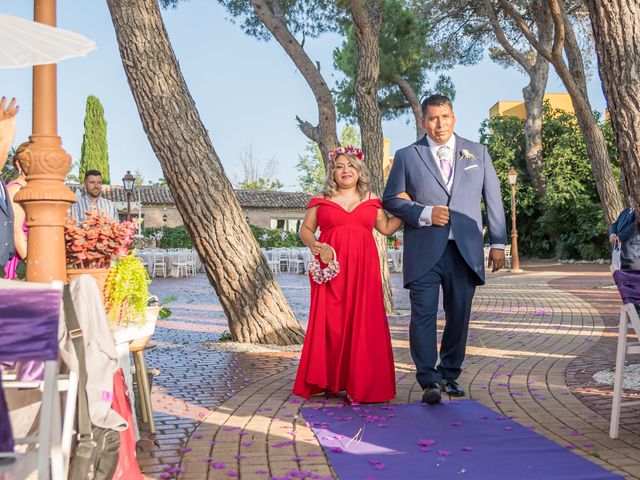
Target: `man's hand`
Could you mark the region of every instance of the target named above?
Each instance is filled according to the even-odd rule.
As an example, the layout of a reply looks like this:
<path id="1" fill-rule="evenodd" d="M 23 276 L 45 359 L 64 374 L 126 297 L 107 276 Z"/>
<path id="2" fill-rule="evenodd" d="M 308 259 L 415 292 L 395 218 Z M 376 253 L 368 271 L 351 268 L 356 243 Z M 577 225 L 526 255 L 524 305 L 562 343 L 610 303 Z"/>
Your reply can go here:
<path id="1" fill-rule="evenodd" d="M 431 221 L 432 225 L 439 226 L 445 226 L 449 221 L 449 208 L 446 206 L 434 206 L 432 210 Z"/>
<path id="2" fill-rule="evenodd" d="M 492 274 L 499 270 L 503 268 L 505 264 L 505 253 L 504 249 L 491 248 L 489 254 L 489 264 L 492 268 Z"/>
<path id="3" fill-rule="evenodd" d="M 397 193 L 396 198 L 401 199 L 408 200 L 410 201 L 411 199 L 409 195 L 406 192 L 402 192 L 398 194 Z"/>
<path id="4" fill-rule="evenodd" d="M 615 233 L 610 235 L 609 240 L 612 245 L 619 243 L 619 239 L 617 235 Z"/>

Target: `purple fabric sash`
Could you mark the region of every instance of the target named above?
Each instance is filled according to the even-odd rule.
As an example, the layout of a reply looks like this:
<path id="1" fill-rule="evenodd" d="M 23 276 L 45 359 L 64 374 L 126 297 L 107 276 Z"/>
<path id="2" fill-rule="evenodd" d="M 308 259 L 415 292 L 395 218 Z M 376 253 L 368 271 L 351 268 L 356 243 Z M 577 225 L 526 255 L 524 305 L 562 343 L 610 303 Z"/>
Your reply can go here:
<path id="1" fill-rule="evenodd" d="M 57 340 L 61 301 L 61 292 L 52 290 L 6 289 L 0 289 L 0 361 L 58 360 L 58 347 Z M 0 451 L 13 451 L 14 445 L 6 401 L 0 384 Z M 37 372 L 27 370 L 42 369 L 42 363 L 27 362 L 19 366 L 20 374 L 24 377 L 32 377 L 37 376 Z"/>
<path id="2" fill-rule="evenodd" d="M 0 361 L 45 360 L 57 360 L 58 356 L 57 338 L 61 299 L 61 292 L 52 290 L 0 289 Z"/>
<path id="3" fill-rule="evenodd" d="M 613 277 L 619 291 L 624 304 L 640 304 L 640 270 L 618 270 L 613 273 Z"/>

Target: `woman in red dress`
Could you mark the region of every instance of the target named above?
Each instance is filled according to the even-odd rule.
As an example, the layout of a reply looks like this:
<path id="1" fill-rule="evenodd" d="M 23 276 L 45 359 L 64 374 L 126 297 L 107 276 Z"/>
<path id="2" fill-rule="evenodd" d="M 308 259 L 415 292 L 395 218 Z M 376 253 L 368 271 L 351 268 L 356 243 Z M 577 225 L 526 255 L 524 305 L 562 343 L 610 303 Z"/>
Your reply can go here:
<path id="1" fill-rule="evenodd" d="M 310 201 L 300 232 L 301 239 L 314 255 L 326 261 L 335 253 L 339 267 L 339 273 L 335 277 L 330 265 L 320 262 L 325 271 L 312 276 L 309 321 L 293 393 L 306 398 L 319 393 L 345 391 L 351 402 L 385 402 L 395 398 L 395 374 L 390 335 L 384 305 L 378 252 L 372 232 L 374 228 L 384 235 L 391 235 L 401 226 L 401 220 L 387 216 L 378 197 L 368 191 L 368 173 L 362 161 L 362 151 L 353 147 L 342 147 L 331 153 L 324 190 Z M 314 235 L 320 227 L 320 239 Z"/>

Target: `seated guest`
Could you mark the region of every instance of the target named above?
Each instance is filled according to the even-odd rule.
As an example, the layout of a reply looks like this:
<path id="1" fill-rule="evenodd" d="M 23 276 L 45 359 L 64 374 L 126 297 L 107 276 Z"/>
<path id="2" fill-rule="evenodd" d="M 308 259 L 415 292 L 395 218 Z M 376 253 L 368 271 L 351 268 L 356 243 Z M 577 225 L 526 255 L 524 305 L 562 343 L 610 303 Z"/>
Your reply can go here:
<path id="1" fill-rule="evenodd" d="M 96 170 L 88 170 L 85 174 L 83 185 L 83 191 L 77 200 L 77 202 L 70 207 L 69 215 L 79 223 L 84 221 L 87 212 L 98 212 L 100 215 L 105 216 L 112 220 L 119 221 L 117 208 L 113 202 L 103 197 L 102 192 L 102 175 L 100 171 Z"/>
<path id="2" fill-rule="evenodd" d="M 615 221 L 611 226 L 609 230 L 610 235 L 609 240 L 612 245 L 620 244 L 621 253 L 621 269 L 640 270 L 640 231 L 637 225 L 635 202 L 632 196 L 628 195 L 628 200 L 631 207 L 623 210 Z"/>

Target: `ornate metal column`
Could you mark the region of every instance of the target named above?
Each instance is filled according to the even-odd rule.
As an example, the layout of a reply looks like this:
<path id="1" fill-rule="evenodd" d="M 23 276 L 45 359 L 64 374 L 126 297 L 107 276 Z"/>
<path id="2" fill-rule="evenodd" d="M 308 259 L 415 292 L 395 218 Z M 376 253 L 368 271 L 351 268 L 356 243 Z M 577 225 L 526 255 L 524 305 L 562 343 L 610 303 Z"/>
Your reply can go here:
<path id="1" fill-rule="evenodd" d="M 25 210 L 28 229 L 27 272 L 27 281 L 47 282 L 54 280 L 66 280 L 66 271 L 64 233 L 65 218 L 70 204 L 75 203 L 75 194 L 63 184 L 71 165 L 71 158 L 62 148 L 62 142 L 57 133 L 57 68 L 55 64 L 37 66 L 33 67 L 33 117 L 32 134 L 29 138 L 29 142 L 22 144 L 17 151 L 17 157 L 27 176 L 27 184 L 15 197 Z M 52 26 L 56 26 L 56 0 L 34 0 L 34 20 Z"/>

